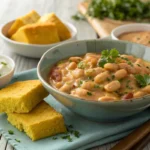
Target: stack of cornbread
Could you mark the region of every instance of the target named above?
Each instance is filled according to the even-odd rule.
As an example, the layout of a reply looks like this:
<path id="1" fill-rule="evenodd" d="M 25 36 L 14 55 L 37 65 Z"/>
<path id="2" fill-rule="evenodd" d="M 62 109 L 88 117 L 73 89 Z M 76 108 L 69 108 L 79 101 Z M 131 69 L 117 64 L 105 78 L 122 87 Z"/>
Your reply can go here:
<path id="1" fill-rule="evenodd" d="M 71 36 L 71 34 L 69 30 L 66 26 L 54 13 L 48 14 L 45 15 L 41 17 L 35 10 L 32 11 L 26 15 L 15 20 L 8 31 L 8 37 L 9 37 L 13 40 L 20 42 L 31 44 L 50 44 L 66 40 L 70 38 Z"/>
<path id="2" fill-rule="evenodd" d="M 27 81 L 23 81 L 14 83 L 0 90 L 0 112 L 6 112 L 8 116 L 8 121 L 17 128 L 21 131 L 24 131 L 33 141 L 60 133 L 66 132 L 66 128 L 64 122 L 63 116 L 52 108 L 52 107 L 42 100 L 47 96 L 48 96 L 48 93 L 44 88 L 39 80 L 29 80 Z"/>

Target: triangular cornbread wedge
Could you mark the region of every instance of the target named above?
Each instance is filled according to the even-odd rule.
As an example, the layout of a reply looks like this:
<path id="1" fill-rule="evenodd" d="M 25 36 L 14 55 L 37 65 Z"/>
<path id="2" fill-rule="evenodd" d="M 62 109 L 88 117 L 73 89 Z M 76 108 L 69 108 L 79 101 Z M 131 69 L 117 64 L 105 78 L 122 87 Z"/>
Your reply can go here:
<path id="1" fill-rule="evenodd" d="M 17 128 L 21 131 L 25 131 L 26 133 L 33 141 L 50 136 L 60 133 L 62 133 L 66 132 L 66 128 L 64 122 L 63 116 L 52 108 L 52 107 L 45 102 L 44 101 L 40 103 L 39 103 L 30 113 L 26 114 L 8 113 L 8 121 Z"/>
<path id="2" fill-rule="evenodd" d="M 34 24 L 26 25 L 20 28 L 11 38 L 13 40 L 20 42 L 31 44 L 50 44 L 55 43 L 60 41 L 59 38 L 58 34 L 57 29 L 52 23 L 44 23 L 42 24 Z"/>
<path id="3" fill-rule="evenodd" d="M 30 111 L 40 102 L 47 96 L 48 96 L 48 93 L 44 88 L 39 80 L 29 80 L 27 81 L 22 81 L 14 83 L 8 86 L 7 87 L 0 90 L 0 112 L 10 112 L 23 113 L 27 113 Z"/>
<path id="4" fill-rule="evenodd" d="M 51 14 L 47 14 L 41 17 L 38 21 L 38 23 L 54 23 L 58 31 L 59 36 L 61 41 L 69 39 L 71 36 L 71 34 L 69 30 L 65 25 L 54 13 L 49 13 Z"/>
<path id="5" fill-rule="evenodd" d="M 10 37 L 15 33 L 16 33 L 17 30 L 21 27 L 27 24 L 31 24 L 37 22 L 40 17 L 40 16 L 36 11 L 32 10 L 32 11 L 24 16 L 21 17 L 15 20 L 15 21 L 10 28 L 8 32 L 8 36 Z"/>

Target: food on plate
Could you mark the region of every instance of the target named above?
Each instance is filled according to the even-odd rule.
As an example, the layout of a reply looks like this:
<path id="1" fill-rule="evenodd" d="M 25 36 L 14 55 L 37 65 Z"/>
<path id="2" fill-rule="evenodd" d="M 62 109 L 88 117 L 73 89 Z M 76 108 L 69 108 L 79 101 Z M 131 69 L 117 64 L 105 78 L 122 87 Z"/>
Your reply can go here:
<path id="1" fill-rule="evenodd" d="M 140 22 L 143 21 L 150 21 L 150 12 L 149 14 L 150 8 L 150 1 L 148 0 L 146 0 L 144 3 L 144 0 L 123 0 L 125 1 L 119 0 L 90 0 L 89 3 L 87 14 L 90 16 L 102 19 L 107 18 L 109 18 L 115 20 L 127 20 Z"/>
<path id="2" fill-rule="evenodd" d="M 28 80 L 26 81 L 22 81 L 16 82 L 0 90 L 0 112 L 10 112 L 23 113 L 27 113 L 30 111 L 40 102 L 47 96 L 48 96 L 48 93 L 44 88 L 39 80 Z"/>
<path id="3" fill-rule="evenodd" d="M 63 116 L 52 108 L 52 107 L 45 102 L 44 101 L 40 103 L 32 110 L 32 111 L 26 114 L 8 113 L 8 120 L 10 123 L 21 131 L 25 131 L 25 132 L 33 141 L 50 136 L 66 132 L 66 128 L 64 122 Z"/>
<path id="4" fill-rule="evenodd" d="M 3 76 L 4 76 L 9 73 L 12 69 L 12 68 L 5 58 L 4 57 L 0 57 L 0 77 Z"/>
<path id="5" fill-rule="evenodd" d="M 138 98 L 150 94 L 150 63 L 143 60 L 144 59 L 134 57 L 134 56 L 126 54 L 119 54 L 119 51 L 115 49 L 109 50 L 104 50 L 100 53 L 87 53 L 82 56 L 74 56 L 60 61 L 56 64 L 53 67 L 50 71 L 50 75 L 48 77 L 48 81 L 51 86 L 57 89 L 61 92 L 63 92 L 79 98 L 87 100 L 104 101 L 111 101 L 126 100 L 134 98 Z"/>
<path id="6" fill-rule="evenodd" d="M 11 38 L 13 40 L 20 42 L 32 44 L 48 44 L 55 43 L 60 41 L 57 30 L 56 26 L 51 23 L 46 23 L 48 24 L 32 24 L 24 26 L 17 31 Z"/>
<path id="7" fill-rule="evenodd" d="M 71 38 L 71 34 L 69 30 L 65 24 L 53 13 L 47 14 L 41 17 L 39 16 L 37 12 L 33 11 L 30 12 L 30 13 L 20 18 L 16 19 L 17 20 L 13 23 L 8 32 L 8 37 L 15 41 L 30 44 L 51 44 L 66 40 L 70 38 Z"/>
<path id="8" fill-rule="evenodd" d="M 124 33 L 117 37 L 119 38 L 117 39 L 129 41 L 141 44 L 148 46 L 150 46 L 150 31 L 139 31 L 135 32 L 130 32 Z"/>
<path id="9" fill-rule="evenodd" d="M 47 14 L 41 17 L 38 22 L 41 23 L 54 23 L 58 31 L 59 36 L 61 41 L 63 41 L 69 39 L 71 36 L 71 34 L 69 30 L 61 20 L 53 13 L 49 14 Z"/>
<path id="10" fill-rule="evenodd" d="M 14 22 L 8 31 L 8 36 L 10 37 L 21 27 L 25 25 L 30 24 L 37 22 L 40 17 L 40 15 L 35 11 L 33 10 L 27 14 L 26 15 L 15 20 Z"/>

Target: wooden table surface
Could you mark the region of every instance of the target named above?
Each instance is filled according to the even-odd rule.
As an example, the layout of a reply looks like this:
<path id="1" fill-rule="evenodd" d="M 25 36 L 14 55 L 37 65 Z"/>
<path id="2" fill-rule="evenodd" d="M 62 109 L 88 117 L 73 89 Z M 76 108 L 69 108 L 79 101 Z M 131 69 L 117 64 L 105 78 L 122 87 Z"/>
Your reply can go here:
<path id="1" fill-rule="evenodd" d="M 77 37 L 79 40 L 96 38 L 96 34 L 92 28 L 87 22 L 83 21 L 75 21 L 71 19 L 71 17 L 77 10 L 77 4 L 83 0 L 1 0 L 0 9 L 0 25 L 14 19 L 27 13 L 31 10 L 34 9 L 42 15 L 46 13 L 53 12 L 54 12 L 61 18 L 65 20 L 73 23 L 76 27 L 78 31 L 78 35 Z M 15 72 L 19 72 L 34 68 L 36 67 L 39 60 L 40 59 L 34 59 L 23 57 L 11 52 L 11 49 L 7 48 L 7 47 L 1 39 L 0 40 L 0 54 L 4 54 L 9 56 L 14 60 L 16 64 L 16 68 Z M 1 134 L 0 136 L 0 150 L 13 150 L 13 148 L 5 139 Z M 92 150 L 109 150 L 116 142 L 115 143 L 111 143 L 103 146 L 100 146 L 96 148 L 92 148 Z M 146 150 L 150 150 L 150 143 L 143 149 Z"/>

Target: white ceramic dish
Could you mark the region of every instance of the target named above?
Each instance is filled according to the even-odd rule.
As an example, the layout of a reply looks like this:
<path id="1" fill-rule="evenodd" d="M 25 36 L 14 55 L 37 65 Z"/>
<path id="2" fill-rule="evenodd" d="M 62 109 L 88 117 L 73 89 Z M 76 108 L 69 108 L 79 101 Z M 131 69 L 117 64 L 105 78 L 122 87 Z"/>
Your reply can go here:
<path id="1" fill-rule="evenodd" d="M 1 37 L 4 41 L 8 47 L 10 51 L 14 52 L 20 55 L 33 58 L 40 58 L 49 48 L 53 48 L 52 47 L 57 45 L 60 44 L 76 40 L 77 35 L 77 31 L 75 27 L 75 26 L 70 23 L 66 22 L 64 22 L 66 26 L 67 26 L 71 33 L 72 37 L 70 39 L 60 42 L 53 44 L 47 44 L 43 45 L 35 44 L 28 44 L 14 41 L 8 38 L 7 35 L 8 31 L 10 27 L 14 21 L 12 21 L 6 24 L 1 26 L 0 29 L 0 35 Z"/>
<path id="2" fill-rule="evenodd" d="M 113 30 L 112 30 L 111 34 L 111 38 L 115 40 L 119 40 L 118 37 L 119 35 L 130 32 L 143 31 L 150 31 L 150 24 L 142 23 L 132 23 L 134 24 L 130 24 L 122 25 L 118 27 L 117 27 Z"/>
<path id="3" fill-rule="evenodd" d="M 0 76 L 0 88 L 8 84 L 11 80 L 13 76 L 15 68 L 15 62 L 9 57 L 4 55 L 0 55 L 0 58 L 4 58 L 6 60 L 10 67 L 11 68 L 9 72 L 6 74 L 2 76 Z"/>

